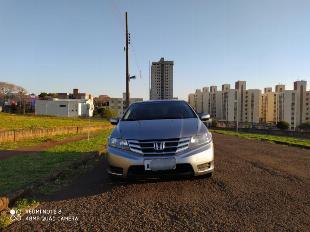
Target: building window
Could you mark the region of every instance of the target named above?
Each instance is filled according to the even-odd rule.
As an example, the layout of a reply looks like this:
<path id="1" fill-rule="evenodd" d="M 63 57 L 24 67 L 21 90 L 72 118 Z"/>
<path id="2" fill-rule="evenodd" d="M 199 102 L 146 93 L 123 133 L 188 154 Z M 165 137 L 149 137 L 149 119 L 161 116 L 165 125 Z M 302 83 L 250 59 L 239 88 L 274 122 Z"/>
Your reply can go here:
<path id="1" fill-rule="evenodd" d="M 67 106 L 65 105 L 59 105 L 59 107 L 64 108 Z"/>

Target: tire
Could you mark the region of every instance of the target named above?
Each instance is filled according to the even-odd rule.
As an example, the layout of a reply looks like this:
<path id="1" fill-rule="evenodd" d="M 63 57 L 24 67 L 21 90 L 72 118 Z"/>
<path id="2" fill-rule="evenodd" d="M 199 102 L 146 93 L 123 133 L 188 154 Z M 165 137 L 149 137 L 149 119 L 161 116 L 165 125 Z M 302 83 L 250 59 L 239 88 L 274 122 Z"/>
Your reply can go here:
<path id="1" fill-rule="evenodd" d="M 116 175 L 110 174 L 108 174 L 109 179 L 113 182 L 117 182 L 120 181 L 120 177 Z"/>
<path id="2" fill-rule="evenodd" d="M 206 178 L 211 178 L 213 176 L 213 172 L 209 173 L 208 173 L 203 176 Z"/>

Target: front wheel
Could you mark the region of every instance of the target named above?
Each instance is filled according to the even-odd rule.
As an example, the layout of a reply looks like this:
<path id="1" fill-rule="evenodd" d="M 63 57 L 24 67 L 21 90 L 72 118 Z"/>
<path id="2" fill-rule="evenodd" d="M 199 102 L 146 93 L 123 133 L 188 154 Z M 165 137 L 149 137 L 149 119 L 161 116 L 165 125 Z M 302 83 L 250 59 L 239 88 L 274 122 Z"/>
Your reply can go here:
<path id="1" fill-rule="evenodd" d="M 211 173 L 208 173 L 202 176 L 205 178 L 211 178 L 213 176 L 213 172 L 209 172 Z"/>
<path id="2" fill-rule="evenodd" d="M 108 173 L 108 175 L 109 179 L 113 182 L 117 182 L 120 181 L 121 178 L 119 176 Z"/>

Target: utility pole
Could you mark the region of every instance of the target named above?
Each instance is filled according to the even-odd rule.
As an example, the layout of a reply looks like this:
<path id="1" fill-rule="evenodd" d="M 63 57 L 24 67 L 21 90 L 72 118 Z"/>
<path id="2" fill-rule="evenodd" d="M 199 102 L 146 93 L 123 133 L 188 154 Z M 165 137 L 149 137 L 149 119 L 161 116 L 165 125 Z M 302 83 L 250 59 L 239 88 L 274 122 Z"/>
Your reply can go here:
<path id="1" fill-rule="evenodd" d="M 129 106 L 130 93 L 129 92 L 129 83 L 130 79 L 129 72 L 128 55 L 128 35 L 129 37 L 128 30 L 128 25 L 127 12 L 125 12 L 125 16 L 126 30 L 126 44 L 125 48 L 126 54 L 126 97 L 125 108 L 126 110 Z"/>

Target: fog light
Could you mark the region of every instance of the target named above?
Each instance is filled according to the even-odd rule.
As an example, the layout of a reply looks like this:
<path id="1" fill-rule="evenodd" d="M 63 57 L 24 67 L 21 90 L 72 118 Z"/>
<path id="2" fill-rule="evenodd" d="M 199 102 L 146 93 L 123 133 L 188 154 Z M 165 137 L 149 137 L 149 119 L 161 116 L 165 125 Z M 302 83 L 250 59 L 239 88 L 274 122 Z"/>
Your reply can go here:
<path id="1" fill-rule="evenodd" d="M 211 162 L 207 162 L 209 163 L 205 163 L 198 165 L 197 164 L 198 171 L 203 171 L 209 169 L 211 166 Z"/>

